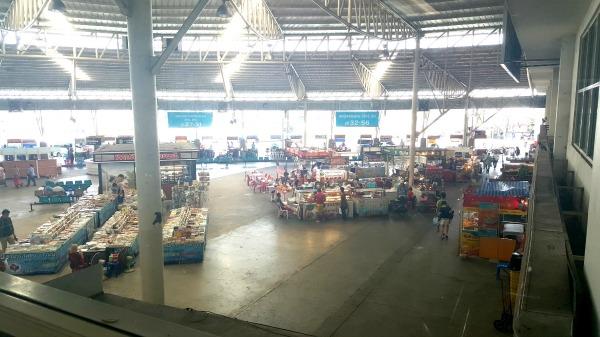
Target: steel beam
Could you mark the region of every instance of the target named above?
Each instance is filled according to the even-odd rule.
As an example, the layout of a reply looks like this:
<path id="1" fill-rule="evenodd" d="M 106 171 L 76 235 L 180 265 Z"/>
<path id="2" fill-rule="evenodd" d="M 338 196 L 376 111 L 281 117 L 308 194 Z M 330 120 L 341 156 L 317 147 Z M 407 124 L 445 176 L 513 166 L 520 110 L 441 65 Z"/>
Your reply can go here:
<path id="1" fill-rule="evenodd" d="M 386 40 L 405 40 L 410 38 L 414 38 L 417 34 L 417 30 L 392 8 L 382 1 L 366 0 L 312 0 L 315 4 L 348 28 L 365 35 Z"/>
<path id="2" fill-rule="evenodd" d="M 389 95 L 385 87 L 381 82 L 379 78 L 377 78 L 369 68 L 361 62 L 355 59 L 352 63 L 353 68 L 365 92 L 369 97 L 374 98 L 383 96 L 385 97 Z"/>
<path id="3" fill-rule="evenodd" d="M 264 0 L 228 0 L 239 14 L 250 30 L 261 39 L 266 40 L 274 40 L 283 38 L 283 34 L 282 30 L 273 14 Z"/>
<path id="4" fill-rule="evenodd" d="M 299 101 L 294 98 L 286 101 L 251 101 L 235 100 L 236 110 L 303 110 L 306 102 L 310 110 L 359 110 L 363 109 L 370 110 L 411 110 L 411 99 L 398 99 L 348 100 L 309 100 Z M 79 97 L 77 101 L 71 102 L 66 94 L 64 99 L 49 98 L 45 99 L 31 99 L 4 97 L 0 98 L 0 110 L 8 110 L 10 106 L 18 106 L 24 111 L 43 110 L 53 111 L 58 110 L 131 110 L 131 102 L 128 98 L 120 100 L 110 99 L 91 99 Z M 471 98 L 472 103 L 480 109 L 495 108 L 543 108 L 545 104 L 545 96 L 533 97 Z M 224 109 L 224 103 L 222 99 L 202 99 L 186 101 L 162 99 L 158 98 L 158 106 L 160 110 L 182 111 L 187 110 L 199 111 L 198 109 L 220 110 Z M 463 99 L 450 101 L 448 108 L 460 110 L 465 108 Z M 430 104 L 434 104 L 431 99 L 421 98 L 421 101 L 426 101 Z"/>
<path id="5" fill-rule="evenodd" d="M 228 78 L 225 74 L 223 64 L 219 65 L 220 74 L 222 79 L 223 87 L 225 93 L 228 100 L 232 100 L 234 97 L 233 87 L 230 78 Z"/>
<path id="6" fill-rule="evenodd" d="M 11 4 L 6 16 L 0 28 L 4 30 L 17 31 L 25 30 L 31 27 L 40 17 L 50 0 L 14 0 Z"/>
<path id="7" fill-rule="evenodd" d="M 161 67 L 176 48 L 179 43 L 183 37 L 192 25 L 196 20 L 208 2 L 208 0 L 199 0 L 196 4 L 189 16 L 187 17 L 181 27 L 167 46 L 166 48 L 158 58 L 152 67 L 152 72 L 155 76 L 159 72 Z"/>
<path id="8" fill-rule="evenodd" d="M 286 74 L 288 78 L 291 88 L 298 100 L 302 100 L 306 98 L 306 89 L 304 84 L 297 72 L 291 63 L 284 65 Z"/>
<path id="9" fill-rule="evenodd" d="M 113 0 L 113 1 L 118 8 L 121 13 L 122 14 L 126 17 L 128 17 L 130 16 L 129 7 L 129 3 L 128 5 L 129 0 Z"/>

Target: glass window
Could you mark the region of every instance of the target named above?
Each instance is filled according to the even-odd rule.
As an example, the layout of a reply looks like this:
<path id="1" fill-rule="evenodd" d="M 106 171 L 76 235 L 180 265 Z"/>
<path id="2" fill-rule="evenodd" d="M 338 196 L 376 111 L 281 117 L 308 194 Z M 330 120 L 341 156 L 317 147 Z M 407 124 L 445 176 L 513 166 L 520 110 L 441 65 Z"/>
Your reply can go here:
<path id="1" fill-rule="evenodd" d="M 593 157 L 596 126 L 600 88 L 600 14 L 594 20 L 589 29 L 581 36 L 580 43 L 580 50 L 576 101 L 573 128 L 573 134 L 572 141 L 574 146 L 580 150 L 581 154 L 591 160 Z"/>

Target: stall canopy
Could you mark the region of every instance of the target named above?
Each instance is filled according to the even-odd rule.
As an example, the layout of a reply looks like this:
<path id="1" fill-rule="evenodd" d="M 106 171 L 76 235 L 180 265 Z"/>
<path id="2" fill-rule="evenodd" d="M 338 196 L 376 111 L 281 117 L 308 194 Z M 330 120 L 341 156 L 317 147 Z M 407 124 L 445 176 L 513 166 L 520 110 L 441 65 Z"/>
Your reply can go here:
<path id="1" fill-rule="evenodd" d="M 94 152 L 93 158 L 94 162 L 99 163 L 124 162 L 135 162 L 134 144 L 109 144 L 101 147 Z M 187 143 L 164 143 L 160 145 L 160 161 L 197 160 L 199 150 L 191 144 Z"/>

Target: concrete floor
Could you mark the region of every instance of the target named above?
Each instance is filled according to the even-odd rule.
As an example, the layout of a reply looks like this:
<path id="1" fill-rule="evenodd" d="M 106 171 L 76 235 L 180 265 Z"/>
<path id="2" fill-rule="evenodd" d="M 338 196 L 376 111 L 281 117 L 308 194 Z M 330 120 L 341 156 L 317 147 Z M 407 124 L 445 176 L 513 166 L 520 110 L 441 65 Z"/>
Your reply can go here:
<path id="1" fill-rule="evenodd" d="M 480 260 L 464 260 L 457 256 L 457 218 L 453 223 L 449 241 L 441 241 L 431 222 L 431 215 L 412 214 L 402 217 L 386 217 L 312 223 L 280 219 L 266 194 L 255 194 L 246 188 L 241 173 L 212 179 L 209 204 L 210 212 L 206 256 L 203 264 L 165 266 L 165 276 L 167 305 L 213 312 L 253 322 L 319 336 L 500 336 L 492 326 L 493 320 L 501 317 L 500 286 L 495 280 L 495 264 Z M 140 298 L 140 272 L 134 272 L 104 282 L 105 292 L 136 299 Z M 21 191 L 0 189 L 0 205 L 11 204 L 13 209 L 26 208 L 20 202 L 33 200 Z M 40 208 L 33 213 L 16 211 L 15 225 L 58 211 Z M 460 210 L 458 198 L 460 186 L 449 186 L 448 192 L 456 210 Z M 48 277 L 31 277 L 41 282 Z"/>

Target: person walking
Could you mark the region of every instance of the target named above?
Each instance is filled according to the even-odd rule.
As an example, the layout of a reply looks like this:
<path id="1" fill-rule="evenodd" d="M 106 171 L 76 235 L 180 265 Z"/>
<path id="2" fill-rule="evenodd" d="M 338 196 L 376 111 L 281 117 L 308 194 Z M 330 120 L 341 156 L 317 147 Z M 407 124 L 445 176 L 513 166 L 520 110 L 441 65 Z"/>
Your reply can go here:
<path id="1" fill-rule="evenodd" d="M 437 225 L 437 232 L 441 231 L 440 230 L 441 218 L 440 220 L 439 214 L 440 216 L 440 211 L 443 206 L 443 205 L 447 203 L 446 199 L 446 195 L 447 196 L 445 192 L 441 192 L 439 200 L 436 203 L 436 214 L 438 218 Z"/>
<path id="2" fill-rule="evenodd" d="M 27 169 L 27 186 L 28 188 L 31 184 L 31 182 L 33 182 L 33 186 L 36 186 L 36 177 L 37 177 L 33 164 L 31 164 Z"/>
<path id="3" fill-rule="evenodd" d="M 441 202 L 438 217 L 442 232 L 441 237 L 442 240 L 446 239 L 447 241 L 448 237 L 449 225 L 454 216 L 454 212 L 448 204 L 446 200 Z"/>
<path id="4" fill-rule="evenodd" d="M 348 202 L 347 197 L 345 193 L 345 189 L 342 187 L 340 187 L 341 200 L 340 207 L 343 220 L 346 220 L 348 215 Z"/>
<path id="5" fill-rule="evenodd" d="M 1 214 L 0 219 L 0 242 L 2 250 L 2 254 L 4 254 L 7 248 L 7 244 L 15 244 L 17 238 L 14 232 L 13 222 L 9 216 L 10 212 L 8 209 L 4 209 Z"/>

